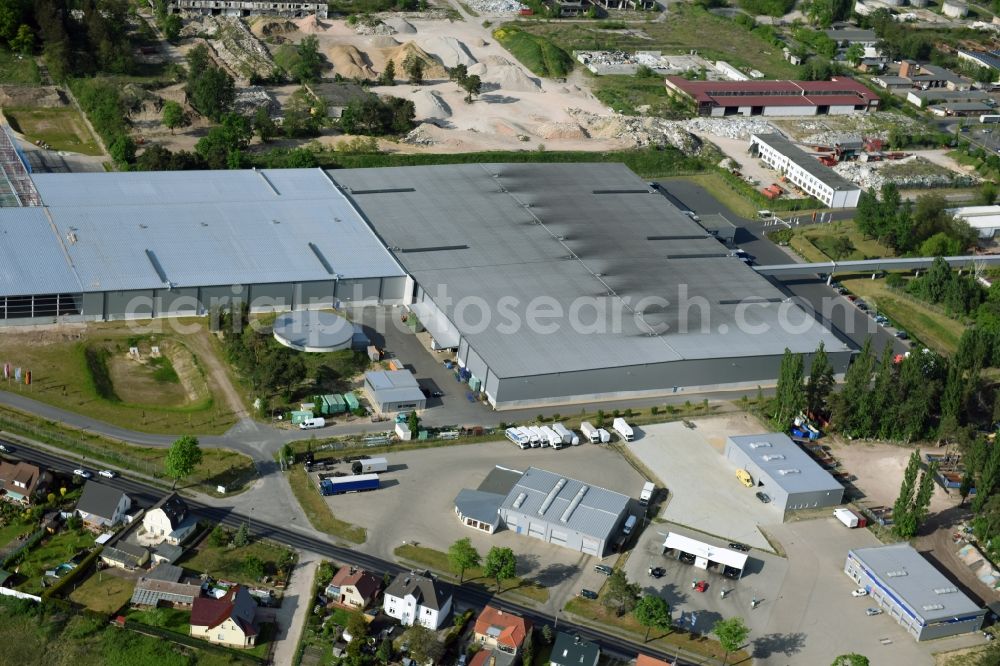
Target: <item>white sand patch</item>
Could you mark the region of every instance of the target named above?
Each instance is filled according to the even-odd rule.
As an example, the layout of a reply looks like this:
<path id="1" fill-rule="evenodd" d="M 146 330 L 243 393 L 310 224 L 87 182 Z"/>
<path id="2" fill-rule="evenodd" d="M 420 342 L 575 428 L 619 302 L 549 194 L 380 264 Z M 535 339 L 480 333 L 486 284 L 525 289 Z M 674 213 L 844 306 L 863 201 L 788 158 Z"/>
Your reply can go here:
<path id="1" fill-rule="evenodd" d="M 413 99 L 417 120 L 449 119 L 452 115 L 451 107 L 446 103 L 438 92 L 424 89 L 418 92 Z"/>
<path id="2" fill-rule="evenodd" d="M 403 34 L 417 34 L 417 29 L 408 21 L 400 17 L 392 17 L 384 20 L 384 23 L 393 29 L 396 33 Z"/>
<path id="3" fill-rule="evenodd" d="M 446 68 L 452 68 L 459 64 L 469 67 L 477 63 L 476 59 L 470 52 L 466 45 L 454 37 L 439 36 L 421 39 L 417 42 L 422 49 L 439 60 Z"/>
<path id="4" fill-rule="evenodd" d="M 529 76 L 519 66 L 508 64 L 500 64 L 488 65 L 484 63 L 479 63 L 469 68 L 469 73 L 478 75 L 484 83 L 489 84 L 486 88 L 496 87 L 502 90 L 507 91 L 533 92 L 541 89 L 541 85 L 538 80 Z"/>

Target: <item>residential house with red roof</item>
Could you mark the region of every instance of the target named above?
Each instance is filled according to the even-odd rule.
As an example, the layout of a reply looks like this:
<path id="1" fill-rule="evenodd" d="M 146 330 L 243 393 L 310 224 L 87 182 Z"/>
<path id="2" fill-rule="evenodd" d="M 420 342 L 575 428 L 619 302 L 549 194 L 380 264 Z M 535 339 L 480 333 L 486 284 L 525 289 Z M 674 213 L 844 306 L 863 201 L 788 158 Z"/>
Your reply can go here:
<path id="1" fill-rule="evenodd" d="M 480 658 L 481 663 L 502 666 L 512 663 L 519 653 L 524 642 L 531 633 L 533 628 L 531 621 L 512 613 L 487 605 L 477 618 L 474 629 L 474 640 L 484 647 L 479 654 L 492 653 Z"/>
<path id="2" fill-rule="evenodd" d="M 217 644 L 240 648 L 254 647 L 259 630 L 255 620 L 257 604 L 244 586 L 236 585 L 220 598 L 200 597 L 194 599 L 191 614 L 191 636 L 204 639 Z"/>
<path id="3" fill-rule="evenodd" d="M 381 587 L 381 581 L 366 570 L 350 566 L 343 566 L 336 573 L 326 588 L 325 592 L 328 599 L 333 603 L 350 608 L 359 609 L 365 609 L 376 599 Z"/>

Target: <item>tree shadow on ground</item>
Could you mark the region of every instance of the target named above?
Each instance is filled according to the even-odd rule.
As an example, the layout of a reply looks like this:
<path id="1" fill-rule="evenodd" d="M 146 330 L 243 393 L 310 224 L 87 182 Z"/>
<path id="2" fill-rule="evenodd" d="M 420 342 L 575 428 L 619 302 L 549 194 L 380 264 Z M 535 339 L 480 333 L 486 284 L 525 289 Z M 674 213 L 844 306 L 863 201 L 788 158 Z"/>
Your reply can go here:
<path id="1" fill-rule="evenodd" d="M 764 659 L 776 654 L 782 654 L 786 656 L 791 656 L 801 651 L 805 643 L 805 633 L 793 633 L 785 634 L 773 633 L 758 638 L 752 641 L 752 654 L 754 658 Z"/>

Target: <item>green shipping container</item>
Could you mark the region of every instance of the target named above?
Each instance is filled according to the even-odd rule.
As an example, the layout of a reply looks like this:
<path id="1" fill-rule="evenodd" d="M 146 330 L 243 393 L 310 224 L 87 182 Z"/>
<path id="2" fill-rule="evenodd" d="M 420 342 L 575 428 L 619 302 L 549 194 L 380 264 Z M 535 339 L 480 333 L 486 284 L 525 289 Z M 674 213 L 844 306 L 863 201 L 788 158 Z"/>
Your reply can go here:
<path id="1" fill-rule="evenodd" d="M 360 404 L 356 396 L 352 393 L 348 393 L 343 395 L 343 397 L 348 408 L 352 412 L 360 407 Z"/>
<path id="2" fill-rule="evenodd" d="M 313 412 L 309 411 L 303 411 L 291 411 L 291 421 L 293 425 L 297 425 L 302 423 L 307 420 L 312 419 L 314 416 Z"/>
<path id="3" fill-rule="evenodd" d="M 481 380 L 474 376 L 470 376 L 468 384 L 473 391 L 479 391 L 481 387 Z"/>
<path id="4" fill-rule="evenodd" d="M 343 396 L 339 394 L 331 394 L 323 396 L 329 411 L 325 413 L 334 414 L 340 414 L 347 411 L 347 405 Z"/>

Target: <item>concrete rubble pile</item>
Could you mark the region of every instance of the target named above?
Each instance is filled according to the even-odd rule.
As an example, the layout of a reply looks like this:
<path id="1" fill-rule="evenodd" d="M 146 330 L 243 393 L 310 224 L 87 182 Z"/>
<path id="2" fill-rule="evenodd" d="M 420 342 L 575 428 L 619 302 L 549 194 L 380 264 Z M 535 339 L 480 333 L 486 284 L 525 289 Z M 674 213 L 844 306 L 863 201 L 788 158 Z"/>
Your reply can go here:
<path id="1" fill-rule="evenodd" d="M 914 190 L 944 187 L 967 187 L 976 183 L 977 179 L 972 176 L 950 172 L 943 168 L 936 170 L 923 158 L 916 156 L 911 156 L 902 160 L 896 161 L 869 162 L 865 163 L 852 161 L 841 162 L 832 168 L 840 175 L 870 191 L 878 191 L 885 182 L 892 182 L 900 189 L 910 189 Z M 912 174 L 900 173 L 894 168 L 909 164 L 915 167 Z M 928 167 L 926 173 L 920 173 L 922 165 Z"/>
<path id="2" fill-rule="evenodd" d="M 656 118 L 628 116 L 618 114 L 600 115 L 577 109 L 569 109 L 568 112 L 589 136 L 597 138 L 616 139 L 634 147 L 665 146 L 674 146 L 687 155 L 698 155 L 703 147 L 702 141 L 685 129 L 683 123 Z"/>
<path id="3" fill-rule="evenodd" d="M 238 114 L 248 116 L 252 115 L 260 108 L 266 108 L 272 117 L 277 116 L 281 108 L 271 93 L 262 87 L 258 86 L 250 86 L 245 88 L 237 89 L 234 104 L 234 109 Z"/>
<path id="4" fill-rule="evenodd" d="M 398 33 L 393 27 L 383 22 L 379 21 L 374 23 L 360 22 L 355 25 L 354 29 L 357 35 L 374 36 L 379 35 L 386 36 Z"/>
<path id="5" fill-rule="evenodd" d="M 184 21 L 184 24 L 180 32 L 180 37 L 199 37 L 214 38 L 219 30 L 219 24 L 215 17 L 209 16 L 191 16 Z"/>
<path id="6" fill-rule="evenodd" d="M 468 0 L 467 4 L 478 13 L 494 15 L 505 14 L 514 14 L 527 7 L 516 0 Z"/>
<path id="7" fill-rule="evenodd" d="M 260 42 L 243 21 L 238 18 L 223 17 L 218 19 L 220 27 L 215 38 L 208 41 L 218 56 L 245 84 L 255 75 L 266 79 L 277 73 L 278 69 L 266 47 Z"/>
<path id="8" fill-rule="evenodd" d="M 688 131 L 725 138 L 749 140 L 752 134 L 761 134 L 777 131 L 768 121 L 757 118 L 731 117 L 718 118 L 704 117 L 696 117 L 683 122 L 682 124 Z"/>
<path id="9" fill-rule="evenodd" d="M 436 143 L 426 132 L 422 127 L 418 126 L 407 134 L 401 140 L 402 143 L 413 145 L 421 145 L 430 146 Z"/>

